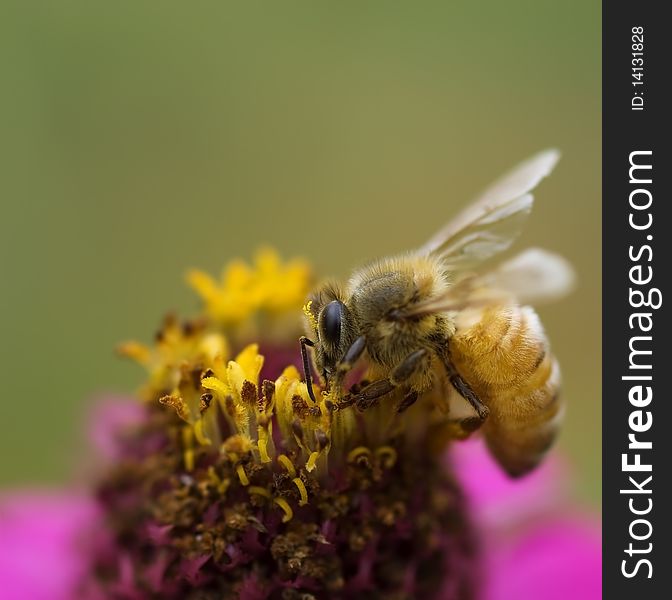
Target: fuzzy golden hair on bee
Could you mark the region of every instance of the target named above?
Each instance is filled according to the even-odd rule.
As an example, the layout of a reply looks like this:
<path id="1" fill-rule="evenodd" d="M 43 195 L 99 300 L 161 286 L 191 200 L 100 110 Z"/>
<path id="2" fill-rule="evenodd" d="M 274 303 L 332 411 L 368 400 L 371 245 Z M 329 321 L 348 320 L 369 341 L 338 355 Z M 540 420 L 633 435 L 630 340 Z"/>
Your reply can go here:
<path id="1" fill-rule="evenodd" d="M 489 267 L 489 259 L 506 250 L 516 238 L 532 208 L 532 190 L 553 169 L 560 155 L 551 149 L 532 157 L 495 183 L 421 247 L 411 252 L 374 261 L 354 271 L 344 288 L 331 281 L 318 287 L 306 303 L 310 334 L 317 339 L 302 338 L 302 350 L 309 389 L 311 376 L 305 347 L 314 346 L 314 363 L 337 408 L 363 410 L 386 403 L 399 419 L 416 402 L 430 396 L 450 422 L 456 438 L 463 438 L 480 428 L 494 457 L 511 476 L 520 476 L 535 468 L 555 439 L 564 408 L 559 397 L 560 371 L 535 310 L 527 304 L 560 298 L 573 287 L 573 271 L 565 259 L 541 249 L 529 249 L 501 264 Z M 360 360 L 366 363 L 369 383 L 351 391 L 344 388 L 345 376 Z"/>
<path id="2" fill-rule="evenodd" d="M 353 273 L 348 282 L 347 294 L 350 296 L 371 286 L 375 286 L 380 281 L 389 281 L 392 276 L 398 280 L 412 283 L 412 288 L 415 295 L 412 299 L 414 301 L 439 295 L 447 291 L 450 275 L 449 270 L 441 257 L 433 255 L 422 255 L 415 253 L 407 253 L 396 256 L 377 259 L 365 265 Z"/>

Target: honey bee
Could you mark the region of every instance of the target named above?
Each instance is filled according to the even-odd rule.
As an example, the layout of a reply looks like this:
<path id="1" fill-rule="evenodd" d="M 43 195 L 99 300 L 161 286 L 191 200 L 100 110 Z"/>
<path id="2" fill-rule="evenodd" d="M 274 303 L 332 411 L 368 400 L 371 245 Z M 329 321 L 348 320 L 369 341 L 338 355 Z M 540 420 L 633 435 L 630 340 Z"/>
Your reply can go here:
<path id="1" fill-rule="evenodd" d="M 560 154 L 549 149 L 532 157 L 499 180 L 419 249 L 399 256 L 381 259 L 356 270 L 344 287 L 329 281 L 314 290 L 305 307 L 311 338 L 301 337 L 301 349 L 307 386 L 313 399 L 311 368 L 307 347 L 314 347 L 314 364 L 327 390 L 338 390 L 336 409 L 353 406 L 363 411 L 388 395 L 398 397 L 396 411 L 402 413 L 436 385 L 459 392 L 445 394 L 447 417 L 461 426 L 464 437 L 480 427 L 492 455 L 511 476 L 521 476 L 536 467 L 556 437 L 564 408 L 559 396 L 560 371 L 536 312 L 529 304 L 562 297 L 572 287 L 573 271 L 565 259 L 541 249 L 530 249 L 497 266 L 487 266 L 487 260 L 507 249 L 520 232 L 534 201 L 530 192 L 555 166 Z M 344 391 L 345 374 L 365 355 L 371 382 Z"/>

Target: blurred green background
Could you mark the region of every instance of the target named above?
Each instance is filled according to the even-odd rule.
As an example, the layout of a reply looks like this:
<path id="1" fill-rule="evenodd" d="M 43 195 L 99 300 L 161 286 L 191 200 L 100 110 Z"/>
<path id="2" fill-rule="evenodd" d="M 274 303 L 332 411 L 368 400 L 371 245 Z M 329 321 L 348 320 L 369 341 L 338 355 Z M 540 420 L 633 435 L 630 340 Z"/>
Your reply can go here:
<path id="1" fill-rule="evenodd" d="M 182 281 L 185 270 L 195 265 L 215 273 L 230 256 L 249 257 L 260 243 L 270 243 L 285 254 L 310 257 L 320 273 L 342 275 L 364 259 L 416 246 L 493 178 L 533 152 L 552 145 L 564 151 L 558 170 L 541 186 L 535 211 L 517 249 L 534 243 L 565 254 L 577 267 L 581 285 L 570 299 L 540 310 L 563 367 L 569 410 L 561 444 L 577 468 L 579 493 L 588 502 L 599 502 L 601 449 L 600 398 L 601 357 L 600 342 L 600 3 L 583 1 L 387 2 L 158 3 L 160 2 L 4 2 L 0 12 L 0 64 L 3 75 L 0 99 L 1 245 L 2 431 L 0 438 L 0 485 L 60 482 L 70 478 L 84 444 L 83 424 L 94 398 L 102 392 L 131 392 L 142 380 L 139 368 L 114 356 L 116 342 L 133 337 L 148 342 L 165 310 L 193 311 L 198 303 Z"/>

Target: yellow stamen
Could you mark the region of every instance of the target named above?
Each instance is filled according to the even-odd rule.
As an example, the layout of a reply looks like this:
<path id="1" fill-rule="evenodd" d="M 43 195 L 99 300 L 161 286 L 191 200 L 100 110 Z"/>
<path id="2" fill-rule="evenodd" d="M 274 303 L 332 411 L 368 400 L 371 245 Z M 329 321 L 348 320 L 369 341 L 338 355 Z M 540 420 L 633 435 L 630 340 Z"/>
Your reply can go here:
<path id="1" fill-rule="evenodd" d="M 190 427 L 186 426 L 182 428 L 182 439 L 184 448 L 183 457 L 186 471 L 193 471 L 195 466 L 195 457 L 193 447 L 193 431 Z"/>
<path id="2" fill-rule="evenodd" d="M 367 448 L 363 446 L 359 446 L 350 451 L 347 456 L 347 462 L 350 463 L 357 461 L 362 456 L 370 457 L 371 451 Z"/>
<path id="3" fill-rule="evenodd" d="M 268 455 L 267 448 L 267 441 L 264 429 L 260 425 L 258 429 L 259 434 L 259 438 L 257 444 L 259 452 L 261 462 L 266 463 L 271 462 L 272 458 Z"/>
<path id="4" fill-rule="evenodd" d="M 241 485 L 246 486 L 248 486 L 250 482 L 244 469 L 242 465 L 238 465 L 236 469 Z"/>
<path id="5" fill-rule="evenodd" d="M 280 454 L 277 458 L 277 460 L 287 471 L 290 476 L 293 477 L 297 474 L 293 464 L 289 458 L 285 454 Z"/>
<path id="6" fill-rule="evenodd" d="M 200 418 L 193 426 L 195 436 L 198 442 L 203 445 L 211 445 L 212 443 L 209 437 L 205 433 L 203 429 L 204 421 Z"/>
<path id="7" fill-rule="evenodd" d="M 159 398 L 159 402 L 174 409 L 179 417 L 186 422 L 191 422 L 191 414 L 185 401 L 179 395 L 166 395 Z"/>
<path id="8" fill-rule="evenodd" d="M 219 494 L 223 496 L 226 492 L 230 486 L 231 482 L 230 478 L 225 478 L 227 479 L 222 480 L 220 484 L 217 486 L 217 490 Z"/>
<path id="9" fill-rule="evenodd" d="M 393 467 L 396 463 L 397 459 L 397 453 L 395 449 L 390 446 L 382 446 L 375 451 L 376 457 L 380 460 L 382 465 L 385 469 L 389 469 Z"/>
<path id="10" fill-rule="evenodd" d="M 253 494 L 262 496 L 269 499 L 271 498 L 271 496 L 270 492 L 266 489 L 262 487 L 258 486 L 250 486 L 247 490 L 249 494 Z"/>
<path id="11" fill-rule="evenodd" d="M 297 477 L 293 479 L 293 483 L 295 484 L 299 491 L 300 497 L 299 505 L 302 506 L 306 505 L 308 502 L 308 497 L 306 488 L 303 482 L 300 478 Z"/>
<path id="12" fill-rule="evenodd" d="M 315 451 L 310 454 L 308 461 L 306 463 L 306 469 L 308 472 L 312 472 L 315 468 L 316 467 L 316 463 L 321 453 L 322 452 L 320 452 Z"/>
<path id="13" fill-rule="evenodd" d="M 194 453 L 193 449 L 188 449 L 184 451 L 184 457 L 185 469 L 190 472 L 194 470 L 195 464 L 195 460 Z"/>
<path id="14" fill-rule="evenodd" d="M 208 476 L 215 484 L 219 484 L 221 481 L 213 466 L 209 466 L 207 471 L 208 475 Z"/>
<path id="15" fill-rule="evenodd" d="M 284 513 L 282 520 L 283 524 L 289 522 L 293 517 L 293 512 L 290 506 L 284 498 L 274 498 L 274 503 L 278 505 L 282 509 Z"/>

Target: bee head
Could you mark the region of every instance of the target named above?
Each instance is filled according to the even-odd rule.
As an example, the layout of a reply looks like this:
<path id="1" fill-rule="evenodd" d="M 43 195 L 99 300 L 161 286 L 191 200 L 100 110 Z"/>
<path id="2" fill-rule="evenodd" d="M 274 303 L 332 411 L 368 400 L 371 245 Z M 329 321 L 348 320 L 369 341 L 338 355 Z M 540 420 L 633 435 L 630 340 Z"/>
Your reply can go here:
<path id="1" fill-rule="evenodd" d="M 315 342 L 314 354 L 316 367 L 328 384 L 338 364 L 354 341 L 358 337 L 356 324 L 357 320 L 348 306 L 343 290 L 334 281 L 327 281 L 315 290 L 308 299 L 304 311 L 307 318 L 308 329 Z"/>
<path id="2" fill-rule="evenodd" d="M 348 349 L 353 340 L 352 331 L 353 327 L 351 314 L 346 305 L 341 300 L 332 300 L 323 306 L 319 313 L 318 320 L 318 336 L 321 358 L 320 362 L 324 377 L 329 379 L 336 366 Z"/>

